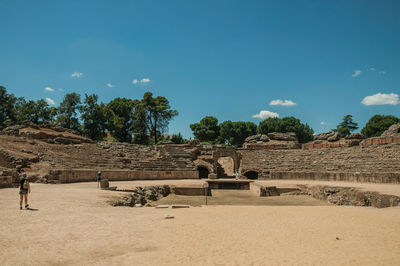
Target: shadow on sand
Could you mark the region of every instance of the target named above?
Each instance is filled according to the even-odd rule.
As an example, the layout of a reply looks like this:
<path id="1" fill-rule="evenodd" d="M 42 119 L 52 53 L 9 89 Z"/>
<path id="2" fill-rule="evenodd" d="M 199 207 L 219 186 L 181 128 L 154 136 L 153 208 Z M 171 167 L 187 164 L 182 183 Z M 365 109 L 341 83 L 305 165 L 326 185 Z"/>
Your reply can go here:
<path id="1" fill-rule="evenodd" d="M 39 211 L 39 209 L 35 208 L 27 208 L 24 210 L 35 211 Z"/>

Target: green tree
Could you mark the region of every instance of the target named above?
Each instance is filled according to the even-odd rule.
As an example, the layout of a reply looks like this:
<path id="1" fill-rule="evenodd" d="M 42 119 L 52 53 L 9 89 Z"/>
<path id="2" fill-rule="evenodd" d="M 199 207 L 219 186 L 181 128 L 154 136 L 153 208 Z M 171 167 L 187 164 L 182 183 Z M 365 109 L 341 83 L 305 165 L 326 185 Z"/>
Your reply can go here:
<path id="1" fill-rule="evenodd" d="M 80 107 L 81 114 L 81 118 L 83 123 L 82 126 L 82 131 L 84 135 L 94 140 L 102 140 L 106 136 L 105 132 L 107 128 L 107 123 L 106 106 L 102 103 L 98 104 L 98 96 L 95 94 L 89 95 L 85 94 L 84 104 Z"/>
<path id="2" fill-rule="evenodd" d="M 147 115 L 146 110 L 143 103 L 138 100 L 134 100 L 135 111 L 133 115 L 133 123 L 131 129 L 133 133 L 134 137 L 133 142 L 137 144 L 142 144 L 146 145 L 149 144 L 149 131 L 147 123 Z"/>
<path id="3" fill-rule="evenodd" d="M 49 106 L 45 100 L 41 99 L 36 101 L 30 100 L 26 102 L 25 100 L 21 100 L 18 105 L 17 110 L 18 111 L 17 118 L 17 123 L 20 123 L 26 120 L 38 124 L 40 124 L 46 121 L 53 122 L 57 112 L 56 108 Z"/>
<path id="4" fill-rule="evenodd" d="M 245 139 L 250 136 L 255 135 L 257 131 L 257 125 L 251 122 L 244 122 L 242 121 L 234 122 L 227 120 L 229 121 L 225 121 L 219 125 L 220 129 L 220 137 L 224 143 L 227 142 L 232 145 L 238 146 L 238 147 L 243 145 Z"/>
<path id="5" fill-rule="evenodd" d="M 139 107 L 140 112 L 142 112 L 142 107 L 146 113 L 146 120 L 147 128 L 150 134 L 154 139 L 155 144 L 157 144 L 158 136 L 167 130 L 169 123 L 174 117 L 178 115 L 178 111 L 172 109 L 167 98 L 162 96 L 153 97 L 152 92 L 145 92 L 142 100 L 138 103 L 135 102 L 135 105 Z"/>
<path id="6" fill-rule="evenodd" d="M 347 115 L 343 117 L 343 121 L 339 124 L 335 130 L 339 135 L 341 137 L 345 137 L 351 134 L 351 132 L 357 129 L 358 129 L 358 124 L 353 121 L 352 115 Z"/>
<path id="7" fill-rule="evenodd" d="M 273 132 L 287 132 L 284 127 L 282 118 L 272 117 L 274 118 L 270 117 L 272 118 L 268 118 L 260 122 L 258 128 L 258 133 L 261 134 L 265 134 Z"/>
<path id="8" fill-rule="evenodd" d="M 274 132 L 280 132 L 284 133 L 289 132 L 294 132 L 298 138 L 300 143 L 304 143 L 312 140 L 314 132 L 312 128 L 308 124 L 304 124 L 298 119 L 294 117 L 286 117 L 282 118 L 268 118 L 260 122 L 258 129 L 258 133 L 262 134 L 266 134 Z"/>
<path id="9" fill-rule="evenodd" d="M 392 115 L 373 115 L 375 116 L 371 117 L 361 132 L 367 138 L 379 136 L 392 125 L 398 123 L 400 123 L 400 119 Z"/>
<path id="10" fill-rule="evenodd" d="M 77 111 L 79 111 L 81 102 L 80 95 L 76 93 L 69 93 L 71 94 L 66 94 L 58 109 L 58 115 L 56 120 L 57 124 L 64 128 L 71 129 L 78 131 L 80 130 L 80 124 Z"/>
<path id="11" fill-rule="evenodd" d="M 202 142 L 206 141 L 215 142 L 219 136 L 219 133 L 220 129 L 218 125 L 218 119 L 212 116 L 207 116 L 202 119 L 201 119 L 199 123 L 195 123 L 190 125 L 191 130 L 193 131 L 193 135 Z"/>
<path id="12" fill-rule="evenodd" d="M 6 88 L 2 86 L 0 86 L 0 129 L 13 125 L 17 122 L 17 108 L 19 104 L 19 103 L 23 101 L 23 98 L 17 98 L 12 94 L 8 94 Z"/>
<path id="13" fill-rule="evenodd" d="M 181 134 L 182 133 L 177 133 L 179 134 L 173 134 L 171 138 L 171 141 L 175 144 L 185 144 L 186 142 L 186 141 Z"/>
<path id="14" fill-rule="evenodd" d="M 107 111 L 109 112 L 108 119 L 109 120 L 108 125 L 108 129 L 113 137 L 118 141 L 123 142 L 131 142 L 132 138 L 131 129 L 133 123 L 133 119 L 134 101 L 130 99 L 124 98 L 116 98 L 107 104 Z"/>

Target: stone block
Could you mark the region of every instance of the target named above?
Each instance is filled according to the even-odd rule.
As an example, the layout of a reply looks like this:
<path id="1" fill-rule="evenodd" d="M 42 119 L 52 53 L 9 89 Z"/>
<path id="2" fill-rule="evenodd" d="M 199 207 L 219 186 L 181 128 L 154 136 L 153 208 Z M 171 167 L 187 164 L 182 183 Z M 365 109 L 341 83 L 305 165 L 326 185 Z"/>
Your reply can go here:
<path id="1" fill-rule="evenodd" d="M 108 179 L 104 179 L 100 181 L 100 188 L 103 189 L 109 188 L 109 181 Z"/>
<path id="2" fill-rule="evenodd" d="M 217 174 L 211 173 L 209 175 L 208 173 L 208 178 L 211 179 L 217 179 Z"/>

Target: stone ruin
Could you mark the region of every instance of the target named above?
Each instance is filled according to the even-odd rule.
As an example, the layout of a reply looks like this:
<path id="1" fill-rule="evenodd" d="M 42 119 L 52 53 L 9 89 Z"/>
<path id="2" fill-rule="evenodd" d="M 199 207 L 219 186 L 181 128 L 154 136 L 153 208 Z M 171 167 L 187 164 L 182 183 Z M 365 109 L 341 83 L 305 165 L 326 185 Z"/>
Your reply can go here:
<path id="1" fill-rule="evenodd" d="M 360 145 L 360 144 L 365 137 L 360 133 L 353 133 L 341 139 L 338 133 L 333 131 L 328 131 L 330 132 L 326 132 L 315 135 L 312 141 L 303 145 L 303 148 L 309 149 L 314 148 L 329 148 L 346 147 L 350 147 Z"/>
<path id="2" fill-rule="evenodd" d="M 32 182 L 61 183 L 93 181 L 98 170 L 102 170 L 103 176 L 111 181 L 158 179 L 232 178 L 237 173 L 239 179 L 287 179 L 336 180 L 358 182 L 400 183 L 400 144 L 399 125 L 392 125 L 381 137 L 365 139 L 361 134 L 353 134 L 346 138 L 340 140 L 334 132 L 316 135 L 312 142 L 300 145 L 294 133 L 270 133 L 266 135 L 257 135 L 247 138 L 242 148 L 225 147 L 209 145 L 202 145 L 196 140 L 180 145 L 171 144 L 147 146 L 124 143 L 94 142 L 71 131 L 55 127 L 48 124 L 40 126 L 28 123 L 24 125 L 11 127 L 0 132 L 0 187 L 14 186 L 18 181 L 18 174 L 27 173 Z"/>
<path id="3" fill-rule="evenodd" d="M 301 146 L 298 141 L 297 135 L 293 132 L 281 133 L 277 132 L 273 132 L 266 135 L 260 134 L 251 136 L 245 139 L 243 146 L 243 148 L 258 149 L 293 149 L 300 148 Z"/>
<path id="4" fill-rule="evenodd" d="M 102 169 L 103 177 L 111 181 L 185 179 L 208 179 L 235 178 L 247 180 L 291 179 L 386 183 L 400 183 L 400 125 L 393 125 L 379 137 L 365 139 L 361 134 L 353 134 L 341 140 L 333 131 L 316 135 L 311 143 L 299 144 L 295 133 L 270 133 L 266 135 L 257 135 L 247 138 L 242 148 L 227 147 L 210 145 L 201 145 L 199 141 L 193 140 L 187 144 L 164 144 L 153 146 L 106 142 L 94 142 L 71 131 L 47 125 L 40 126 L 29 123 L 21 126 L 10 127 L 0 132 L 0 187 L 12 187 L 17 185 L 20 173 L 26 173 L 31 182 L 62 183 L 95 181 L 97 171 Z M 301 192 L 314 197 L 324 199 L 335 204 L 367 206 L 395 206 L 400 204 L 399 197 L 362 192 L 343 188 L 310 188 Z M 167 190 L 154 187 L 135 191 L 120 205 L 150 204 L 165 194 Z M 278 193 L 273 187 L 263 187 L 254 183 L 250 188 L 259 192 L 261 196 L 272 196 Z"/>

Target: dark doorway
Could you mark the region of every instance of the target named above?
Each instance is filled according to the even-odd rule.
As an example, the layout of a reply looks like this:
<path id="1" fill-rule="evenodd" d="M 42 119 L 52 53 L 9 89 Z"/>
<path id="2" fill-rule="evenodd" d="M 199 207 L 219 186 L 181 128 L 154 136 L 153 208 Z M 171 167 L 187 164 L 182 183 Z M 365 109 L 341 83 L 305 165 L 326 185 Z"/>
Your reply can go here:
<path id="1" fill-rule="evenodd" d="M 247 172 L 243 175 L 245 176 L 249 179 L 258 179 L 258 172 L 254 171 L 251 171 Z"/>
<path id="2" fill-rule="evenodd" d="M 199 177 L 200 179 L 207 178 L 208 178 L 209 172 L 209 171 L 206 167 L 202 166 L 198 166 Z"/>

